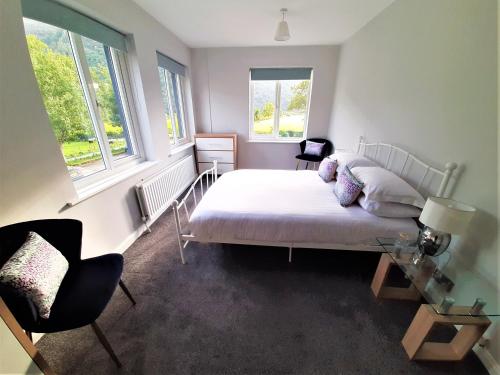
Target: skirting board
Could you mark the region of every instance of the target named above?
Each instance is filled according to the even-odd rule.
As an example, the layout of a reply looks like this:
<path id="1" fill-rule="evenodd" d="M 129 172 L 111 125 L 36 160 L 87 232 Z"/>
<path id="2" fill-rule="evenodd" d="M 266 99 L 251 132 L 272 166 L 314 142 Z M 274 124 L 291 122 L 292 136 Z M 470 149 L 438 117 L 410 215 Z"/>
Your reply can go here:
<path id="1" fill-rule="evenodd" d="M 115 250 L 116 251 L 113 252 L 122 254 L 145 232 L 145 227 L 143 223 L 140 226 L 123 240 Z"/>
<path id="2" fill-rule="evenodd" d="M 478 345 L 477 345 L 475 346 L 474 346 L 473 350 L 476 354 L 485 367 L 489 373 L 491 375 L 500 375 L 500 365 L 495 359 L 487 348 L 483 348 Z"/>

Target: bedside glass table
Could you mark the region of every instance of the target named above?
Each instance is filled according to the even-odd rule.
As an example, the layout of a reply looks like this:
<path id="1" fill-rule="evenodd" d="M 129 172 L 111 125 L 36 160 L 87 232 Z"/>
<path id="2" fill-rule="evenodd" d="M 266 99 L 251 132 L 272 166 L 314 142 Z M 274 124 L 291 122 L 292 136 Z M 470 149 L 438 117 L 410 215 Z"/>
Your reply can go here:
<path id="1" fill-rule="evenodd" d="M 449 261 L 444 265 L 438 265 L 436 258 L 427 256 L 421 261 L 416 261 L 415 253 L 417 249 L 416 245 L 410 244 L 406 241 L 388 238 L 377 238 L 378 243 L 384 250 L 372 282 L 371 288 L 377 298 L 383 298 L 420 301 L 423 297 L 427 303 L 421 306 L 402 341 L 404 347 L 410 359 L 423 360 L 461 360 L 481 337 L 491 323 L 488 317 L 500 316 L 500 312 L 498 308 L 498 292 L 495 286 L 466 268 Z M 461 325 L 462 327 L 450 343 L 427 342 L 426 337 L 434 325 Z M 392 286 L 386 284 L 390 269 L 396 265 L 410 282 L 409 287 Z"/>

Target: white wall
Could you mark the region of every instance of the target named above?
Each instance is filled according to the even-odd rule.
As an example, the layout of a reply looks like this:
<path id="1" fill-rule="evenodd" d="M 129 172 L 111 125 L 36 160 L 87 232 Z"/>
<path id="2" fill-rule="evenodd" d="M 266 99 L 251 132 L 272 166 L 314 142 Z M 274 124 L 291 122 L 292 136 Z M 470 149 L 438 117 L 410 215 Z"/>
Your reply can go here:
<path id="1" fill-rule="evenodd" d="M 431 163 L 441 167 L 448 161 L 454 161 L 464 167 L 453 198 L 468 203 L 478 208 L 478 213 L 468 232 L 452 251 L 469 266 L 498 286 L 499 280 L 498 235 L 499 189 L 498 181 L 499 171 L 497 105 L 497 49 L 497 2 L 493 0 L 472 1 L 468 0 L 398 0 L 342 45 L 329 135 L 338 147 L 350 148 L 362 134 L 369 141 L 385 141 L 402 146 Z M 495 357 L 500 360 L 500 335 L 496 332 L 492 349 Z M 490 300 L 489 304 L 500 310 L 499 301 Z M 472 303 L 476 295 L 469 295 Z"/>
<path id="2" fill-rule="evenodd" d="M 330 136 L 339 147 L 350 147 L 361 134 L 371 141 L 386 141 L 401 145 L 428 161 L 441 167 L 448 161 L 455 161 L 464 168 L 453 197 L 478 207 L 479 212 L 469 232 L 469 246 L 461 253 L 483 273 L 488 275 L 492 281 L 497 282 L 496 218 L 497 214 L 497 171 L 496 42 L 496 0 L 475 2 L 467 0 L 399 0 L 390 6 L 342 46 L 330 131 Z"/>
<path id="3" fill-rule="evenodd" d="M 335 46 L 312 46 L 310 47 L 263 47 L 241 48 L 213 48 L 193 49 L 191 58 L 193 74 L 193 98 L 197 128 L 197 132 L 237 132 L 239 136 L 239 168 L 295 168 L 295 155 L 299 153 L 298 144 L 268 143 L 248 143 L 249 125 L 249 68 L 254 67 L 295 67 L 300 66 L 313 67 L 314 72 L 307 137 L 323 137 L 327 135 L 335 81 L 335 74 L 339 48 Z"/>
<path id="4" fill-rule="evenodd" d="M 161 162 L 155 167 L 127 179 L 107 190 L 68 209 L 64 209 L 66 203 L 74 198 L 76 193 L 68 173 L 58 145 L 52 132 L 32 68 L 25 39 L 19 0 L 0 1 L 0 114 L 0 226 L 19 221 L 41 218 L 75 218 L 84 222 L 83 255 L 87 257 L 118 250 L 129 244 L 141 230 L 140 214 L 133 187 L 140 179 L 148 176 L 158 169 L 191 152 L 191 150 L 169 157 L 170 148 L 163 114 L 155 51 L 158 50 L 190 67 L 190 50 L 176 37 L 131 1 L 115 0 L 100 1 L 96 0 L 65 1 L 79 10 L 123 32 L 133 35 L 130 59 L 134 82 L 138 95 L 141 132 L 147 147 L 147 158 Z M 191 103 L 190 89 L 187 93 L 188 118 L 191 128 L 194 124 Z"/>

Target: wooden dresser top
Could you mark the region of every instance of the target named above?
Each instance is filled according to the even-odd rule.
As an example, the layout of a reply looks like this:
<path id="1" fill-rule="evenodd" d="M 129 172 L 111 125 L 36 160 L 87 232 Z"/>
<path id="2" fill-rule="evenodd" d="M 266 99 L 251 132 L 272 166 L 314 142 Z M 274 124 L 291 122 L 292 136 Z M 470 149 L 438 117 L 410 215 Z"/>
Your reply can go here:
<path id="1" fill-rule="evenodd" d="M 222 138 L 236 137 L 237 135 L 237 133 L 198 133 L 194 135 L 196 136 L 194 137 L 207 138 Z"/>

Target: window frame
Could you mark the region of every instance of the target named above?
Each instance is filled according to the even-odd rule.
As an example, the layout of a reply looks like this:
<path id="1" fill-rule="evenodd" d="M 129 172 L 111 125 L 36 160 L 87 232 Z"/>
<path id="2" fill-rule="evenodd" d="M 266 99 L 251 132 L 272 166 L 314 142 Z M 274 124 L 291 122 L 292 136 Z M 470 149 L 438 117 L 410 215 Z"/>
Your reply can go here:
<path id="1" fill-rule="evenodd" d="M 170 116 L 172 119 L 172 127 L 173 143 L 168 132 L 168 127 L 167 130 L 167 135 L 171 149 L 173 150 L 190 142 L 189 128 L 187 125 L 187 119 L 185 109 L 185 80 L 183 75 L 171 71 L 157 63 L 159 74 L 163 74 L 166 83 L 167 95 L 170 111 Z M 181 139 L 177 135 L 177 131 L 174 120 L 173 111 L 174 106 L 182 113 L 179 115 L 178 122 L 182 116 L 182 124 L 184 135 Z M 170 81 L 168 75 L 170 74 L 175 80 L 175 85 L 177 86 L 177 90 L 172 87 L 172 92 L 177 91 L 178 99 L 178 107 L 175 103 L 175 99 L 171 97 L 171 92 L 168 86 Z M 164 94 L 160 84 L 160 93 L 163 102 L 163 99 Z M 163 110 L 164 117 L 166 115 L 165 108 Z"/>
<path id="2" fill-rule="evenodd" d="M 100 113 L 96 94 L 83 47 L 82 35 L 66 30 L 69 34 L 72 49 L 85 98 L 100 147 L 105 169 L 77 179 L 72 180 L 77 191 L 86 189 L 93 185 L 97 185 L 107 179 L 145 161 L 141 135 L 138 126 L 138 121 L 128 64 L 128 58 L 126 53 L 100 43 L 110 52 L 114 72 L 116 76 L 119 95 L 127 129 L 123 129 L 129 133 L 130 146 L 133 150 L 132 154 L 114 160 L 109 142 Z"/>
<path id="3" fill-rule="evenodd" d="M 286 80 L 274 80 L 275 84 L 274 107 L 275 107 L 273 123 L 273 131 L 271 135 L 259 135 L 254 132 L 254 82 L 260 82 L 260 80 L 252 80 L 250 73 L 249 78 L 249 141 L 252 142 L 287 143 L 297 143 L 307 138 L 308 124 L 313 82 L 313 74 L 311 71 L 311 76 L 309 79 L 309 88 L 307 96 L 307 101 L 305 113 L 303 135 L 300 137 L 283 137 L 279 136 L 279 121 L 281 106 L 281 81 L 288 81 Z"/>
<path id="4" fill-rule="evenodd" d="M 114 159 L 110 144 L 102 121 L 96 94 L 85 53 L 82 38 L 87 37 L 74 32 L 39 20 L 34 20 L 40 23 L 55 27 L 67 33 L 73 58 L 80 83 L 84 99 L 99 147 L 104 169 L 78 178 L 70 177 L 77 192 L 84 190 L 101 183 L 131 167 L 139 164 L 145 161 L 143 143 L 138 125 L 139 123 L 135 103 L 135 93 L 132 85 L 127 53 L 106 45 L 99 41 L 95 41 L 102 45 L 106 54 L 109 54 L 108 67 L 110 71 L 111 79 L 116 81 L 117 95 L 124 119 L 123 125 L 125 136 L 128 140 L 127 144 L 132 150 L 131 155 L 127 155 Z M 60 153 L 64 160 L 64 155 Z"/>

